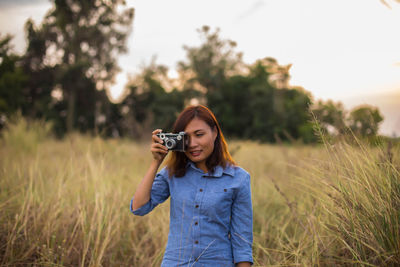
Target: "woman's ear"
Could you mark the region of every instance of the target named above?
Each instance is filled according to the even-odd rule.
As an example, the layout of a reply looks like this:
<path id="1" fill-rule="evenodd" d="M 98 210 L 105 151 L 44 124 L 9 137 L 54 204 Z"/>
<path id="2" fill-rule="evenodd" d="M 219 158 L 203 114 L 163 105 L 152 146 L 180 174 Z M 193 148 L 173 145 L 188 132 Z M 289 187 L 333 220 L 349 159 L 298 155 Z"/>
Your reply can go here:
<path id="1" fill-rule="evenodd" d="M 215 125 L 212 129 L 212 134 L 214 142 L 215 141 L 218 134 L 218 131 L 216 126 Z"/>

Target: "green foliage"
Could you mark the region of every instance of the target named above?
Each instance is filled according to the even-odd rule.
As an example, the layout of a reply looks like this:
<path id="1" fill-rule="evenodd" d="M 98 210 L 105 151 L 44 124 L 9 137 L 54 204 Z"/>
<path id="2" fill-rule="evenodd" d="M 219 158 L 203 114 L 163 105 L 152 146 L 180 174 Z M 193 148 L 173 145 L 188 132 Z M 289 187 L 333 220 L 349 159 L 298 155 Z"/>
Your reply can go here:
<path id="1" fill-rule="evenodd" d="M 46 33 L 37 29 L 30 18 L 25 24 L 25 28 L 28 46 L 25 53 L 21 58 L 21 65 L 27 78 L 27 81 L 24 87 L 23 95 L 25 103 L 20 109 L 21 109 L 23 115 L 32 119 L 42 119 L 53 120 L 55 123 L 60 117 L 55 108 L 53 107 L 55 103 L 51 95 L 55 83 L 57 68 L 46 64 Z"/>
<path id="2" fill-rule="evenodd" d="M 247 90 L 251 85 L 252 80 L 248 77 L 240 75 L 236 75 L 228 79 L 219 90 L 208 94 L 207 101 L 208 99 L 208 105 L 213 111 L 218 119 L 225 134 L 237 138 L 242 138 L 249 134 L 249 126 L 251 122 L 251 111 L 246 103 L 250 102 L 250 95 Z"/>
<path id="3" fill-rule="evenodd" d="M 3 37 L 2 38 L 0 34 L 0 115 L 5 117 L 9 116 L 16 111 L 26 104 L 25 102 L 23 89 L 27 82 L 27 78 L 22 69 L 19 65 L 20 60 L 19 56 L 13 53 L 10 44 L 12 37 L 8 35 Z M 0 119 L 0 129 L 4 126 Z"/>
<path id="4" fill-rule="evenodd" d="M 153 61 L 149 66 L 144 67 L 141 73 L 135 76 L 130 83 L 129 89 L 129 93 L 121 104 L 121 121 L 118 126 L 122 134 L 138 138 L 144 136 L 148 137 L 148 134 L 155 128 L 159 128 L 165 131 L 170 131 L 179 112 L 183 109 L 185 100 L 188 96 L 184 92 L 173 87 L 172 82 L 167 75 L 168 69 L 164 66 L 155 64 Z"/>
<path id="5" fill-rule="evenodd" d="M 101 1 L 56 0 L 40 26 L 36 27 L 30 19 L 24 26 L 27 34 L 28 46 L 24 56 L 13 55 L 9 44 L 11 36 L 0 37 L 0 126 L 13 113 L 20 109 L 23 116 L 51 121 L 56 135 L 61 136 L 74 129 L 83 132 L 91 132 L 105 136 L 128 136 L 141 139 L 155 128 L 171 129 L 177 113 L 193 100 L 210 107 L 216 115 L 226 135 L 233 138 L 258 140 L 264 142 L 296 142 L 311 143 L 317 141 L 309 111 L 311 110 L 320 124 L 322 132 L 337 136 L 344 134 L 349 127 L 356 135 L 371 138 L 378 134 L 379 123 L 384 120 L 377 109 L 365 107 L 352 111 L 348 116 L 341 103 L 319 101 L 312 105 L 312 95 L 301 87 L 293 87 L 289 85 L 291 65 L 281 66 L 275 58 L 267 57 L 249 65 L 242 62 L 242 53 L 235 52 L 236 42 L 220 37 L 219 29 L 212 31 L 207 25 L 198 30 L 202 43 L 194 47 L 184 46 L 186 59 L 178 63 L 179 78 L 173 79 L 168 76 L 168 68 L 153 61 L 129 82 L 124 99 L 115 105 L 109 101 L 106 91 L 118 69 L 115 56 L 126 51 L 125 42 L 131 27 L 134 9 L 119 10 L 124 4 L 123 0 Z"/>
<path id="6" fill-rule="evenodd" d="M 211 32 L 209 27 L 204 26 L 199 32 L 203 42 L 197 47 L 185 47 L 187 60 L 179 63 L 179 72 L 180 78 L 175 80 L 180 84 L 178 88 L 168 76 L 168 69 L 164 66 L 158 65 L 153 62 L 131 81 L 130 92 L 121 105 L 131 112 L 120 117 L 124 122 L 120 130 L 124 132 L 130 132 L 132 136 L 138 136 L 145 131 L 150 132 L 152 128 L 170 129 L 176 115 L 187 101 L 194 98 L 210 107 L 216 115 L 225 134 L 229 137 L 258 140 L 265 142 L 279 142 L 283 141 L 311 143 L 317 141 L 311 116 L 309 110 L 313 111 L 314 115 L 321 124 L 322 131 L 337 134 L 345 132 L 345 111 L 340 103 L 336 104 L 331 101 L 325 103 L 320 101 L 311 108 L 312 95 L 301 87 L 289 87 L 289 70 L 292 65 L 282 66 L 273 58 L 265 58 L 257 61 L 251 65 L 246 65 L 241 62 L 241 54 L 234 51 L 235 44 L 229 40 L 224 40 L 219 37 L 219 31 Z"/>
<path id="7" fill-rule="evenodd" d="M 130 31 L 134 13 L 132 8 L 122 9 L 126 2 L 122 0 L 103 1 L 99 0 L 82 1 L 72 0 L 56 0 L 40 25 L 36 27 L 31 19 L 26 22 L 25 27 L 27 39 L 27 50 L 23 56 L 18 56 L 12 53 L 10 44 L 11 36 L 0 37 L 0 130 L 4 121 L 19 109 L 25 117 L 36 119 L 44 119 L 53 123 L 55 133 L 61 137 L 66 131 L 79 130 L 83 132 L 111 132 L 110 128 L 115 127 L 110 119 L 115 117 L 113 113 L 115 109 L 108 99 L 106 92 L 119 69 L 116 63 L 117 55 L 126 52 L 126 40 Z"/>
<path id="8" fill-rule="evenodd" d="M 264 64 L 264 62 L 260 60 L 255 65 L 250 67 L 250 73 L 251 83 L 247 90 L 250 98 L 249 101 L 242 104 L 247 105 L 248 113 L 246 114 L 250 114 L 250 123 L 247 127 L 246 132 L 246 137 L 263 141 L 273 141 L 274 122 L 273 121 L 274 96 L 276 89 L 270 84 L 269 77 L 271 74 L 268 70 L 268 66 Z"/>
<path id="9" fill-rule="evenodd" d="M 316 120 L 320 123 L 322 131 L 337 137 L 347 135 L 355 135 L 358 137 L 367 138 L 374 143 L 378 133 L 379 125 L 383 120 L 383 118 L 379 111 L 379 109 L 371 106 L 365 105 L 353 108 L 350 112 L 346 111 L 341 102 L 335 103 L 330 100 L 324 102 L 320 100 L 315 104 L 313 105 L 312 110 Z"/>
<path id="10" fill-rule="evenodd" d="M 313 105 L 312 111 L 316 118 L 321 124 L 325 132 L 331 131 L 334 134 L 344 133 L 346 127 L 345 123 L 346 117 L 346 112 L 341 102 L 336 103 L 331 100 L 325 101 L 320 100 Z"/>
<path id="11" fill-rule="evenodd" d="M 230 40 L 224 40 L 219 37 L 219 29 L 212 33 L 209 26 L 204 26 L 198 30 L 203 43 L 198 47 L 192 47 L 184 46 L 186 53 L 187 61 L 182 61 L 178 63 L 179 69 L 180 71 L 193 73 L 196 80 L 204 88 L 209 92 L 219 90 L 227 77 L 229 75 L 236 71 L 241 62 L 242 54 L 234 52 L 234 48 L 236 47 L 236 43 Z"/>
<path id="12" fill-rule="evenodd" d="M 282 133 L 285 135 L 291 135 L 286 137 L 289 139 L 301 139 L 308 142 L 314 139 L 311 137 L 313 132 L 309 132 L 312 127 L 310 123 L 311 119 L 309 112 L 309 108 L 311 103 L 311 98 L 309 93 L 300 88 L 295 88 L 291 89 L 282 89 L 277 91 L 276 96 L 276 106 L 281 105 L 281 107 L 276 108 L 275 116 L 276 122 L 276 128 L 281 129 L 277 132 L 278 134 Z"/>
<path id="13" fill-rule="evenodd" d="M 299 88 L 277 88 L 275 83 L 270 79 L 275 75 L 279 66 L 275 59 L 267 58 L 266 59 L 257 61 L 253 66 L 249 66 L 249 74 L 236 75 L 228 78 L 220 89 L 206 94 L 209 105 L 219 119 L 224 132 L 229 136 L 239 138 L 243 138 L 271 142 L 283 140 L 293 141 L 296 139 L 301 139 L 305 142 L 311 142 L 315 140 L 310 122 L 308 111 L 310 103 L 310 94 Z M 286 84 L 285 80 L 280 82 Z"/>
<path id="14" fill-rule="evenodd" d="M 43 106 L 55 105 L 59 113 L 55 116 L 50 115 L 46 112 L 47 117 L 59 118 L 67 131 L 78 129 L 85 131 L 98 128 L 99 117 L 105 117 L 110 104 L 105 94 L 104 90 L 109 87 L 114 76 L 119 69 L 116 63 L 117 55 L 126 51 L 125 41 L 130 31 L 133 18 L 133 9 L 127 9 L 120 11 L 120 7 L 126 5 L 123 0 L 102 1 L 94 0 L 86 1 L 68 0 L 57 0 L 49 11 L 41 25 L 36 28 L 31 21 L 27 22 L 26 28 L 28 33 L 28 49 L 26 55 L 26 68 L 32 82 L 29 87 L 35 105 L 36 99 L 50 99 Z M 62 98 L 56 103 L 51 103 L 51 93 L 56 86 L 62 90 Z M 45 96 L 35 96 L 42 92 Z"/>
<path id="15" fill-rule="evenodd" d="M 365 137 L 375 136 L 378 133 L 379 123 L 383 121 L 383 118 L 378 109 L 370 106 L 365 105 L 363 106 L 357 107 L 352 110 L 349 117 L 349 126 L 352 130 L 352 131 L 358 135 Z"/>

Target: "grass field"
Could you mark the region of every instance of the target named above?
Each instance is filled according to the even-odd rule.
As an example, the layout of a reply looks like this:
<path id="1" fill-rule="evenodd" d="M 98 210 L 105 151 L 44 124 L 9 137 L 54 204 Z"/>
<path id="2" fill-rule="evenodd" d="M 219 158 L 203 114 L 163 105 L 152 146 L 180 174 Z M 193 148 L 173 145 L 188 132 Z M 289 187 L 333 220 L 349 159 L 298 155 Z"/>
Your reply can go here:
<path id="1" fill-rule="evenodd" d="M 48 126 L 35 122 L 29 128 L 23 120 L 2 134 L 0 149 L 0 266 L 159 266 L 167 239 L 169 216 L 169 200 L 144 217 L 136 217 L 129 212 L 130 200 L 151 159 L 148 143 L 137 143 L 127 140 L 110 140 L 74 134 L 60 141 L 47 136 Z M 229 145 L 236 162 L 251 173 L 252 193 L 254 212 L 254 266 L 400 266 L 400 149 L 398 144 L 388 149 L 386 145 L 370 147 L 352 140 L 351 145 L 347 142 L 327 143 L 316 146 L 297 145 L 293 146 L 261 144 L 243 141 L 230 141 Z"/>

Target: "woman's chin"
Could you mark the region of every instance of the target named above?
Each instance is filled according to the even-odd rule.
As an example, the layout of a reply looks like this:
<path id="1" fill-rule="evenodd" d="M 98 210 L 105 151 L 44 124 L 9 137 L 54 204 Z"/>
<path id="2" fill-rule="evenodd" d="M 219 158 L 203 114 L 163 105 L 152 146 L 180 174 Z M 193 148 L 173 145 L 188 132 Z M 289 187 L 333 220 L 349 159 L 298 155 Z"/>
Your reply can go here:
<path id="1" fill-rule="evenodd" d="M 203 161 L 203 159 L 199 157 L 194 157 L 190 155 L 190 156 L 187 157 L 194 163 L 198 163 Z"/>
<path id="2" fill-rule="evenodd" d="M 203 158 L 201 154 L 202 153 L 194 155 L 190 153 L 186 153 L 186 156 L 193 162 L 198 162 L 204 160 L 201 158 Z"/>
<path id="3" fill-rule="evenodd" d="M 189 157 L 189 158 L 192 162 L 197 163 L 201 160 L 198 159 L 193 157 Z"/>

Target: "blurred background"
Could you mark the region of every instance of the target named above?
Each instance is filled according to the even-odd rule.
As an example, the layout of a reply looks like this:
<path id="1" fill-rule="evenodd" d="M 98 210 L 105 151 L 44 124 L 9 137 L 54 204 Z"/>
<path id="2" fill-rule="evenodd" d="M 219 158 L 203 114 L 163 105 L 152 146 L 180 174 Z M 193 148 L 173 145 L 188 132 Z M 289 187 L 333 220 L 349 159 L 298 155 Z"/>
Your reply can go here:
<path id="1" fill-rule="evenodd" d="M 106 137 L 125 137 L 141 138 L 155 128 L 170 130 L 177 113 L 186 105 L 196 103 L 206 104 L 214 111 L 228 137 L 272 142 L 299 140 L 306 143 L 315 142 L 313 114 L 319 120 L 324 131 L 335 137 L 349 129 L 361 136 L 383 135 L 397 138 L 400 134 L 400 37 L 397 32 L 400 22 L 400 4 L 395 0 L 319 1 L 315 0 L 293 1 L 289 0 L 219 1 L 184 2 L 180 1 L 98 1 L 1 0 L 0 6 L 0 128 L 4 127 L 16 113 L 30 119 L 41 119 L 51 122 L 54 133 L 60 137 L 72 131 L 100 134 Z"/>
<path id="2" fill-rule="evenodd" d="M 160 266 L 169 232 L 169 200 L 144 217 L 134 217 L 129 210 L 130 200 L 152 161 L 148 145 L 151 130 L 158 128 L 170 131 L 178 113 L 188 104 L 205 104 L 214 111 L 228 140 L 231 155 L 251 176 L 254 240 L 253 244 L 254 266 L 400 266 L 400 0 L 266 0 L 170 1 L 76 0 L 0 0 L 0 266 Z"/>

